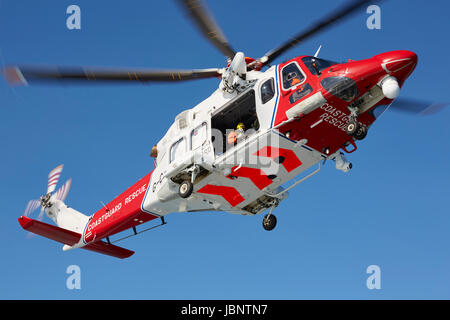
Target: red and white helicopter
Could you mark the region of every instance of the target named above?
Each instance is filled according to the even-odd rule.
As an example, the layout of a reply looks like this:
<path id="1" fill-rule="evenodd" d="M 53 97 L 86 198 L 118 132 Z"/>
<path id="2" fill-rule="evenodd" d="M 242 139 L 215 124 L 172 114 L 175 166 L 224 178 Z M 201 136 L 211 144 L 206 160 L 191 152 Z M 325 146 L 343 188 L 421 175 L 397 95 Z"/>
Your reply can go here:
<path id="1" fill-rule="evenodd" d="M 164 217 L 170 212 L 225 211 L 236 214 L 254 215 L 269 211 L 263 219 L 263 228 L 271 231 L 277 222 L 272 210 L 288 196 L 289 190 L 320 171 L 322 163 L 326 160 L 334 160 L 337 169 L 347 172 L 353 167 L 343 154 L 357 150 L 357 142 L 363 139 L 379 114 L 380 106 L 383 110 L 399 95 L 400 89 L 416 67 L 418 60 L 416 53 L 408 51 L 395 51 L 379 54 L 364 60 L 338 63 L 318 58 L 319 51 L 313 56 L 299 56 L 281 63 L 269 66 L 274 60 L 289 49 L 362 8 L 373 1 L 362 0 L 350 2 L 285 43 L 255 60 L 233 50 L 201 0 L 179 0 L 182 6 L 208 40 L 228 58 L 228 66 L 221 68 L 177 71 L 169 70 L 120 70 L 89 68 L 47 68 L 14 66 L 5 69 L 4 74 L 11 84 L 23 84 L 35 81 L 120 81 L 141 82 L 162 81 L 171 82 L 209 78 L 220 78 L 219 88 L 196 106 L 179 114 L 165 135 L 152 149 L 151 156 L 155 158 L 155 168 L 109 203 L 89 217 L 67 206 L 64 201 L 70 186 L 71 179 L 55 192 L 55 188 L 62 170 L 62 165 L 49 172 L 47 193 L 38 200 L 30 201 L 23 216 L 18 219 L 24 229 L 65 244 L 63 250 L 82 248 L 120 258 L 130 257 L 135 252 L 113 245 L 109 237 L 127 229 L 133 229 L 131 236 L 147 230 L 138 232 L 136 227 L 151 220 L 160 219 L 161 225 L 165 224 Z M 41 206 L 40 219 L 30 219 L 29 214 Z M 43 212 L 55 222 L 57 226 L 41 222 Z"/>

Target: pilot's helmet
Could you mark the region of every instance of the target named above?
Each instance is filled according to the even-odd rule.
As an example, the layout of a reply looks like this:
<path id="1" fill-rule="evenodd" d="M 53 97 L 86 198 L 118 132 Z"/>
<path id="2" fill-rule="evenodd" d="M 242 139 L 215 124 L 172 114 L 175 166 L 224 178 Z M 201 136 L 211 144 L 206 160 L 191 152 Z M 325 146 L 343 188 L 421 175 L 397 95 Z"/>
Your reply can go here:
<path id="1" fill-rule="evenodd" d="M 289 72 L 287 76 L 287 79 L 290 80 L 295 79 L 293 78 L 298 78 L 298 76 L 297 72 L 293 71 L 294 72 Z"/>
<path id="2" fill-rule="evenodd" d="M 239 124 L 238 122 L 237 129 L 238 130 L 245 130 L 245 126 L 244 123 L 240 122 Z"/>
<path id="3" fill-rule="evenodd" d="M 301 82 L 300 79 L 296 78 L 293 78 L 291 81 L 291 86 L 293 86 Z"/>

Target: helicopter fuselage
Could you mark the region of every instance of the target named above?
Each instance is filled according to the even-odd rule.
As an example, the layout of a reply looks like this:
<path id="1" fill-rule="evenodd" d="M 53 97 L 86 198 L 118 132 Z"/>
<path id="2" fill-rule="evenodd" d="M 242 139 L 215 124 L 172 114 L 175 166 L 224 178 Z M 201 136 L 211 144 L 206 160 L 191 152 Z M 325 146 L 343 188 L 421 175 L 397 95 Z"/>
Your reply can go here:
<path id="1" fill-rule="evenodd" d="M 383 81 L 388 78 L 396 80 L 400 88 L 416 66 L 418 56 L 408 51 L 393 51 L 364 60 L 336 63 L 308 56 L 301 56 L 272 67 L 264 72 L 252 71 L 246 73 L 247 86 L 231 93 L 218 89 L 209 97 L 195 107 L 179 114 L 168 132 L 157 144 L 158 152 L 155 169 L 152 173 L 142 205 L 143 211 L 160 216 L 172 212 L 219 210 L 243 214 L 257 214 L 276 204 L 287 196 L 285 183 L 297 184 L 295 178 L 325 159 L 335 159 L 343 151 L 350 153 L 357 149 L 355 138 L 346 132 L 346 126 L 352 118 L 367 128 L 376 120 L 376 107 L 388 105 L 394 97 L 387 97 L 388 89 L 383 87 Z M 236 143 L 229 144 L 226 137 L 242 122 L 246 129 L 244 138 Z M 193 192 L 188 198 L 181 198 L 178 193 L 179 184 L 185 180 L 192 180 Z M 291 84 L 296 72 L 299 79 Z"/>
<path id="2" fill-rule="evenodd" d="M 83 229 L 82 236 L 77 244 L 65 248 L 85 246 L 130 228 L 136 232 L 136 226 L 173 212 L 223 211 L 238 214 L 255 215 L 274 208 L 288 196 L 288 192 L 300 183 L 318 173 L 324 160 L 335 160 L 337 169 L 346 172 L 353 166 L 345 159 L 344 152 L 351 153 L 357 149 L 355 141 L 364 138 L 356 132 L 350 132 L 352 121 L 360 128 L 367 130 L 377 117 L 377 108 L 390 103 L 417 64 L 417 55 L 408 51 L 395 51 L 364 60 L 336 63 L 308 56 L 301 56 L 272 67 L 264 72 L 256 71 L 246 72 L 239 81 L 232 80 L 236 87 L 225 87 L 221 84 L 214 93 L 196 106 L 177 115 L 174 122 L 165 135 L 156 145 L 155 169 L 88 218 L 84 216 L 82 223 L 75 223 L 77 230 Z M 73 222 L 73 213 L 62 203 L 65 220 Z"/>

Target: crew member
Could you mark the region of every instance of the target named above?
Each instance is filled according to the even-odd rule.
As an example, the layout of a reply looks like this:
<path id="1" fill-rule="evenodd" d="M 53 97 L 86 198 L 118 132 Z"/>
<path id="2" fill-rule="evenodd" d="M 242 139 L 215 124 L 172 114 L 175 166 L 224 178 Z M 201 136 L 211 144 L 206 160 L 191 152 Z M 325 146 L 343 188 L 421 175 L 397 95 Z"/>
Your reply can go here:
<path id="1" fill-rule="evenodd" d="M 246 138 L 245 131 L 245 127 L 244 123 L 241 122 L 237 124 L 236 130 L 231 131 L 228 135 L 227 140 L 228 144 L 232 145 L 236 145 L 238 142 L 243 140 Z"/>
<path id="2" fill-rule="evenodd" d="M 291 81 L 290 87 L 291 86 L 292 87 L 300 83 L 301 82 L 299 78 L 298 77 L 294 77 Z"/>
<path id="3" fill-rule="evenodd" d="M 158 153 L 157 146 L 158 145 L 154 145 L 151 150 L 150 155 L 150 157 L 157 158 Z"/>

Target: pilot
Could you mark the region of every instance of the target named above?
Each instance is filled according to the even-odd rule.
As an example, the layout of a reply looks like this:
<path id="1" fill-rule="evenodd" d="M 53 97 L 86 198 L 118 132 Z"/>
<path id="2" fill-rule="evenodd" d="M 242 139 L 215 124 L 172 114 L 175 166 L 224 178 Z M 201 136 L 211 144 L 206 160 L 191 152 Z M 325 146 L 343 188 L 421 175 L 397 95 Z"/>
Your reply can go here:
<path id="1" fill-rule="evenodd" d="M 245 127 L 244 123 L 241 122 L 237 124 L 236 130 L 231 131 L 228 135 L 227 140 L 228 144 L 232 145 L 236 145 L 238 143 L 237 142 L 241 141 L 246 138 L 245 131 Z"/>
<path id="2" fill-rule="evenodd" d="M 300 83 L 301 82 L 296 72 L 291 72 L 289 75 L 290 79 L 291 77 L 290 87 L 292 87 Z"/>

